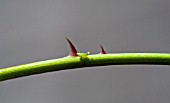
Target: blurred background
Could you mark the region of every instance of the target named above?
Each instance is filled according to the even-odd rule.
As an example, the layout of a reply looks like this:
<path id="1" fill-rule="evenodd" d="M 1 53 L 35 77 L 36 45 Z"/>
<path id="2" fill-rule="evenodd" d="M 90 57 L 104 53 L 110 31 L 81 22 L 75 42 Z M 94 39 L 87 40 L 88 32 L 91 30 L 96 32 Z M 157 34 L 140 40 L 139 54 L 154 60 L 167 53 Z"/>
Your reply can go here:
<path id="1" fill-rule="evenodd" d="M 170 1 L 168 0 L 0 0 L 0 68 L 26 63 L 34 62 L 42 60 L 53 59 L 63 57 L 68 55 L 68 45 L 65 39 L 66 35 L 75 45 L 80 53 L 89 51 L 93 54 L 100 52 L 99 44 L 103 45 L 107 52 L 112 53 L 135 52 L 153 52 L 170 53 L 170 34 L 169 36 L 170 28 Z M 170 99 L 170 66 L 148 65 L 117 65 L 115 66 L 87 67 L 79 69 L 62 71 L 31 76 L 5 81 L 0 83 L 0 102 L 3 103 L 169 103 Z"/>

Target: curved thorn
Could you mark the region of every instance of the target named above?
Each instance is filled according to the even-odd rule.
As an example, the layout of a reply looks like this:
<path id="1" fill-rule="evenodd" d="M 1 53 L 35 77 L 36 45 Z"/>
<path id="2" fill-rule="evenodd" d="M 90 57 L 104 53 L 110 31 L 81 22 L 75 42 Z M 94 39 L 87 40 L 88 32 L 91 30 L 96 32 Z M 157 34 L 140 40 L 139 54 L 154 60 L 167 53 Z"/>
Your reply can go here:
<path id="1" fill-rule="evenodd" d="M 77 54 L 77 50 L 76 49 L 69 39 L 66 37 L 66 39 L 70 47 L 70 52 L 69 56 L 79 56 Z"/>
<path id="2" fill-rule="evenodd" d="M 100 54 L 106 54 L 106 53 L 102 45 L 100 43 L 101 50 Z"/>

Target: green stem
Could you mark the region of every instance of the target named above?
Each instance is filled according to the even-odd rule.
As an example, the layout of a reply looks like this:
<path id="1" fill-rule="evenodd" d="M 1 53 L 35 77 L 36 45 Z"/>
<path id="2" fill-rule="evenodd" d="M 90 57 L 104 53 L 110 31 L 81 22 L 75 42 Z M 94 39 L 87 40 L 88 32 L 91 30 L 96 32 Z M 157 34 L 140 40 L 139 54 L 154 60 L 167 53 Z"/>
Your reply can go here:
<path id="1" fill-rule="evenodd" d="M 16 66 L 12 67 L 4 68 L 0 70 L 0 81 L 4 81 L 7 80 L 21 77 L 26 76 L 48 72 L 63 70 L 79 68 L 84 67 L 96 66 L 111 65 L 115 65 L 134 64 L 143 64 L 162 65 L 170 65 L 170 54 L 160 53 L 116 53 L 114 54 L 97 54 L 85 56 L 80 55 L 76 57 L 67 57 L 56 59 L 43 61 L 32 63 Z"/>

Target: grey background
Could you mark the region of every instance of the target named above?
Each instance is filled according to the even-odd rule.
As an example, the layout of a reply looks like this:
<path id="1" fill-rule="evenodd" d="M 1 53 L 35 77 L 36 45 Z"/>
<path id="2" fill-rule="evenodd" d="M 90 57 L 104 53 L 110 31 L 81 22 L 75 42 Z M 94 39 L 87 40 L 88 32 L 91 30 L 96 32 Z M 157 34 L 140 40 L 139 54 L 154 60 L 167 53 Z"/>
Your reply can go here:
<path id="1" fill-rule="evenodd" d="M 72 40 L 80 52 L 85 52 L 90 51 L 92 54 L 100 52 L 99 44 L 103 45 L 107 52 L 117 53 L 118 52 L 161 52 L 170 53 L 170 39 L 169 41 L 170 25 L 170 0 L 0 0 L 0 68 L 42 60 L 58 58 L 68 55 L 68 45 L 65 39 L 66 35 Z M 91 67 L 72 70 L 48 73 L 10 80 L 0 83 L 0 103 L 169 103 L 170 99 L 170 66 L 138 65 L 128 65 L 124 66 L 118 65 L 116 66 Z"/>

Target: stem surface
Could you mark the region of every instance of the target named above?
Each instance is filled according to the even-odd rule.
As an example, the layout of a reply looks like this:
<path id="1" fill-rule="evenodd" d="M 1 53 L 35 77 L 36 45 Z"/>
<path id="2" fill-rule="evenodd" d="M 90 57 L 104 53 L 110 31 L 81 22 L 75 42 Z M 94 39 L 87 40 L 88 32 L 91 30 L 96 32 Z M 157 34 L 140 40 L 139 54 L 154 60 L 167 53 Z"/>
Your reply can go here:
<path id="1" fill-rule="evenodd" d="M 96 66 L 113 65 L 120 65 L 131 64 L 131 65 L 136 64 L 140 64 L 163 65 L 170 65 L 170 54 L 162 53 L 116 53 L 114 54 L 96 54 L 84 56 L 78 55 L 80 56 L 72 57 L 65 57 L 57 59 L 43 61 L 16 66 L 0 69 L 0 81 L 4 81 L 7 80 L 21 77 L 26 76 L 43 73 L 47 72 L 58 71 L 62 70 L 79 68 L 84 67 Z"/>

